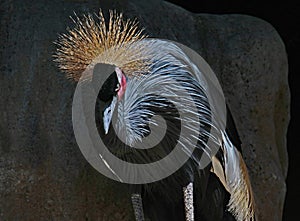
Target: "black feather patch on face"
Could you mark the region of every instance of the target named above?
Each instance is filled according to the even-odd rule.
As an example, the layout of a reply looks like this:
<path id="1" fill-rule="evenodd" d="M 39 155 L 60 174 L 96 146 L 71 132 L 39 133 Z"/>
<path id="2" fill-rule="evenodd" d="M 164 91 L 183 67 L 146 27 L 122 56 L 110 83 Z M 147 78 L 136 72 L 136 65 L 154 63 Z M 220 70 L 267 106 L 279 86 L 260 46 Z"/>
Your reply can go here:
<path id="1" fill-rule="evenodd" d="M 116 73 L 117 72 L 113 72 L 107 79 L 104 83 L 101 89 L 100 89 L 98 97 L 101 101 L 106 102 L 107 102 L 113 99 L 113 97 L 117 95 L 117 92 L 119 85 L 118 79 Z"/>
<path id="2" fill-rule="evenodd" d="M 104 82 L 98 93 L 97 98 L 95 109 L 95 113 L 96 123 L 98 130 L 100 134 L 105 135 L 108 133 L 110 126 L 115 107 L 117 104 L 117 96 L 119 88 L 120 88 L 117 75 L 115 71 L 112 71 L 112 72 L 109 76 Z M 95 84 L 99 83 L 98 82 L 96 78 L 101 76 L 97 75 L 93 75 L 95 76 Z"/>

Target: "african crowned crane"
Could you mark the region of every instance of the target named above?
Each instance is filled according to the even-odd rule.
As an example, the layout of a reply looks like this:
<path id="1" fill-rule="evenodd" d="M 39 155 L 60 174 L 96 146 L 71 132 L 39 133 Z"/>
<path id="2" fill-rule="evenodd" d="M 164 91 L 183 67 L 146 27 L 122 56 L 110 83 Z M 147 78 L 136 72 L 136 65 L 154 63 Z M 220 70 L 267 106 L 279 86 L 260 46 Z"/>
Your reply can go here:
<path id="1" fill-rule="evenodd" d="M 178 156 L 169 159 L 170 168 L 177 168 L 170 172 L 168 164 L 157 164 L 153 173 L 141 173 L 125 169 L 133 179 L 147 178 L 142 182 L 131 182 L 132 200 L 136 220 L 141 221 L 147 218 L 154 221 L 165 220 L 207 221 L 230 220 L 254 220 L 254 200 L 246 166 L 238 149 L 240 144 L 236 130 L 229 111 L 226 112 L 226 106 L 221 103 L 223 91 L 210 81 L 215 78 L 212 72 L 204 73 L 195 59 L 195 55 L 187 55 L 193 51 L 178 43 L 164 40 L 145 37 L 135 21 L 123 20 L 122 15 L 111 11 L 108 27 L 101 11 L 96 22 L 90 15 L 83 18 L 74 20 L 76 27 L 63 34 L 56 43 L 58 48 L 55 56 L 61 70 L 67 73 L 67 76 L 79 82 L 96 82 L 95 78 L 105 72 L 109 76 L 98 91 L 98 85 L 94 88 L 97 95 L 95 107 L 95 116 L 98 132 L 106 147 L 119 159 L 131 165 L 151 165 L 172 154 L 175 148 L 180 156 L 184 156 L 185 160 Z M 123 182 L 118 171 L 114 170 L 105 157 L 99 153 L 100 158 L 116 177 Z M 84 71 L 95 67 L 100 63 L 100 71 L 94 72 Z M 158 178 L 156 174 L 168 174 Z M 161 125 L 165 126 L 162 131 Z"/>

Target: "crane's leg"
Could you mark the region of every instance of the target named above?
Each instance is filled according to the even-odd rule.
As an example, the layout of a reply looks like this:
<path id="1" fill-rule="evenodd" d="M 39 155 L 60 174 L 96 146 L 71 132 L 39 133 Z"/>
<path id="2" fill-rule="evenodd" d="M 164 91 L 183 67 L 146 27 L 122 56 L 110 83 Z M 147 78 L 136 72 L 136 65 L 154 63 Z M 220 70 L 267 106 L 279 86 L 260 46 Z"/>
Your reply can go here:
<path id="1" fill-rule="evenodd" d="M 136 221 L 144 221 L 144 214 L 143 210 L 142 199 L 140 194 L 136 194 L 136 193 L 131 195 L 131 199 L 134 212 Z"/>
<path id="2" fill-rule="evenodd" d="M 183 187 L 183 194 L 184 198 L 185 212 L 186 221 L 194 221 L 194 210 L 193 193 L 193 183 L 191 182 L 185 187 Z"/>

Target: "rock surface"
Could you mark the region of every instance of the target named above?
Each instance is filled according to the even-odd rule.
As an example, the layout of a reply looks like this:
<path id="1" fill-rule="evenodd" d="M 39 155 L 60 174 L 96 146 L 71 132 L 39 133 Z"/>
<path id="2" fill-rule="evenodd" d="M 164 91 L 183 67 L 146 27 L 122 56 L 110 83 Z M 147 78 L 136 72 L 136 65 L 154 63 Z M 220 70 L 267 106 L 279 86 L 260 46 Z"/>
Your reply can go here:
<path id="1" fill-rule="evenodd" d="M 210 65 L 219 78 L 239 131 L 243 145 L 243 152 L 251 177 L 256 197 L 259 220 L 270 221 L 281 220 L 286 187 L 285 182 L 288 163 L 286 147 L 286 135 L 289 118 L 289 103 L 290 97 L 287 79 L 288 64 L 284 45 L 277 33 L 271 25 L 257 18 L 243 15 L 222 15 L 194 14 L 172 4 L 157 0 L 151 1 L 126 0 L 104 1 L 75 0 L 63 1 L 59 0 L 47 1 L 24 1 L 8 0 L 0 4 L 0 43 L 0 89 L 1 93 L 0 102 L 0 204 L 0 220 L 99 220 L 103 221 L 120 220 L 125 221 L 133 219 L 128 193 L 125 186 L 114 182 L 97 173 L 85 160 L 76 144 L 72 129 L 71 114 L 72 96 L 76 85 L 65 79 L 52 62 L 52 57 L 55 47 L 53 43 L 57 38 L 57 34 L 64 32 L 67 26 L 73 26 L 69 17 L 75 11 L 78 15 L 89 12 L 98 12 L 99 8 L 106 9 L 111 8 L 122 9 L 127 17 L 137 17 L 150 36 L 175 40 L 196 50 Z"/>

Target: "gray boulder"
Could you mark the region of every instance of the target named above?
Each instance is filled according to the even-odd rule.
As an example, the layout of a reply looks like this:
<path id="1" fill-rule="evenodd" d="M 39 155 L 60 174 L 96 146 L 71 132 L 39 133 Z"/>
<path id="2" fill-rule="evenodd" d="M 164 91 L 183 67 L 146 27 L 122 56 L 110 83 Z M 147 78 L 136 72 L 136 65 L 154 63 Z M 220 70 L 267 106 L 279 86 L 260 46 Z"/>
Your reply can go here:
<path id="1" fill-rule="evenodd" d="M 195 50 L 209 63 L 219 79 L 228 103 L 232 111 L 242 142 L 243 155 L 249 169 L 256 198 L 259 220 L 270 221 L 281 220 L 286 188 L 285 182 L 288 163 L 286 144 L 286 135 L 289 118 L 289 108 L 290 96 L 287 80 L 288 64 L 284 45 L 278 34 L 271 25 L 260 19 L 244 15 L 222 15 L 194 14 L 172 4 L 158 0 L 152 1 L 140 1 L 136 0 L 118 1 L 53 0 L 25 1 L 8 0 L 1 3 L 0 20 L 0 92 L 0 220 L 99 220 L 104 221 L 133 219 L 129 196 L 126 190 L 126 186 L 107 179 L 92 168 L 83 157 L 76 143 L 72 130 L 71 111 L 72 96 L 76 85 L 68 80 L 58 70 L 53 61 L 52 55 L 55 49 L 54 43 L 59 33 L 65 32 L 67 26 L 73 26 L 69 17 L 75 11 L 78 15 L 89 12 L 98 12 L 99 8 L 106 10 L 110 8 L 122 9 L 126 17 L 136 17 L 151 37 L 164 38 L 180 42 Z"/>

